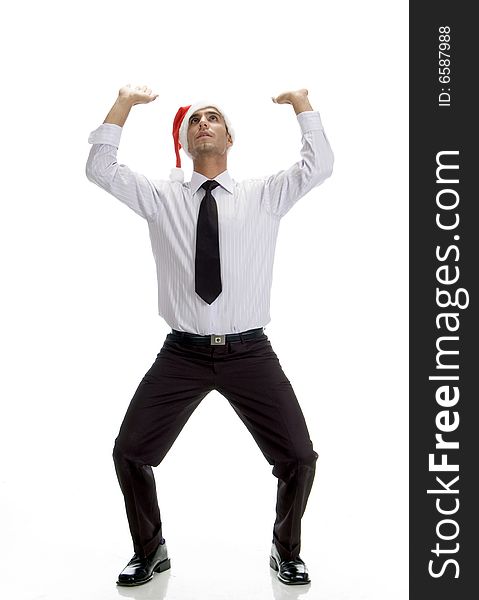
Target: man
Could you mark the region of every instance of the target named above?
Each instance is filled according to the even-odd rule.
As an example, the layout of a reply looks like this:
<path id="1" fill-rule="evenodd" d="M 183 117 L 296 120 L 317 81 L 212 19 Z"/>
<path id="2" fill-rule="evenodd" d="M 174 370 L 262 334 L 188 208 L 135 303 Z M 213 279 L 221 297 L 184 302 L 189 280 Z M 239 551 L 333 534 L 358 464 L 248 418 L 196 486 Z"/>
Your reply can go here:
<path id="1" fill-rule="evenodd" d="M 89 135 L 92 146 L 86 168 L 87 178 L 109 192 L 147 220 L 157 269 L 159 313 L 172 329 L 156 359 L 136 390 L 125 416 L 113 452 L 116 471 L 124 498 L 135 554 L 118 578 L 117 585 L 140 585 L 170 567 L 159 509 L 152 466 L 159 465 L 197 405 L 214 388 L 228 400 L 253 437 L 278 478 L 277 502 L 270 561 L 281 582 L 290 585 L 310 583 L 307 567 L 300 557 L 300 525 L 314 478 L 316 458 L 303 415 L 293 390 L 263 329 L 270 320 L 269 309 L 274 251 L 280 220 L 299 198 L 326 179 L 332 172 L 333 156 L 318 113 L 312 110 L 306 89 L 281 94 L 272 101 L 293 106 L 302 131 L 301 159 L 287 170 L 263 179 L 234 182 L 227 170 L 227 155 L 234 142 L 234 131 L 226 113 L 215 104 L 205 103 L 180 108 L 172 125 L 178 169 L 181 165 L 180 146 L 193 160 L 194 171 L 190 182 L 184 183 L 177 171 L 173 181 L 153 181 L 117 162 L 117 151 L 122 130 L 132 106 L 151 102 L 158 97 L 147 86 L 122 86 L 118 97 L 103 124 Z"/>

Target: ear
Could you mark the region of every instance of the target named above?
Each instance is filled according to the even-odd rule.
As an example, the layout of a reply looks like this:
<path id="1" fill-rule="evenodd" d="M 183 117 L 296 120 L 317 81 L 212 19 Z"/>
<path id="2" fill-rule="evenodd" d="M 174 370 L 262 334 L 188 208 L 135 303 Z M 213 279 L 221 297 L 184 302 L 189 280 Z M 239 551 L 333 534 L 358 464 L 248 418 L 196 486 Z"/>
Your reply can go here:
<path id="1" fill-rule="evenodd" d="M 233 145 L 233 141 L 231 136 L 228 132 L 227 134 L 227 141 L 228 147 L 231 147 Z"/>

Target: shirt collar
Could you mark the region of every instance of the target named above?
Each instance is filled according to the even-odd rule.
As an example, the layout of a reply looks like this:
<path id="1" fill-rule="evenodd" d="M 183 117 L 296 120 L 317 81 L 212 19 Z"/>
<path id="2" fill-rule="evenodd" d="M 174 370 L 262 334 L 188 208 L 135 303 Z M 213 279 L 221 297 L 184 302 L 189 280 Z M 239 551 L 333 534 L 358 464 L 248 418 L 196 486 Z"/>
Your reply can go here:
<path id="1" fill-rule="evenodd" d="M 232 194 L 233 194 L 234 186 L 233 181 L 230 176 L 227 170 L 226 170 L 214 178 L 225 190 Z M 190 186 L 192 194 L 196 193 L 204 182 L 208 180 L 207 177 L 195 171 L 193 171 L 191 179 Z"/>

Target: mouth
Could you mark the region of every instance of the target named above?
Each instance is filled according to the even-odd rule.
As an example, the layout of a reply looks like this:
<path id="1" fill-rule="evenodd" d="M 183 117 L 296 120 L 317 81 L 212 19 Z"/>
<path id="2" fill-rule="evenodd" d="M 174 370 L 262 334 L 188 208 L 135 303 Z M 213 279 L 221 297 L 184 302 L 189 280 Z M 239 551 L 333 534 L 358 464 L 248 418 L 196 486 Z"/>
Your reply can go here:
<path id="1" fill-rule="evenodd" d="M 197 135 L 197 139 L 204 137 L 211 137 L 211 134 L 204 132 L 202 133 L 201 133 Z"/>

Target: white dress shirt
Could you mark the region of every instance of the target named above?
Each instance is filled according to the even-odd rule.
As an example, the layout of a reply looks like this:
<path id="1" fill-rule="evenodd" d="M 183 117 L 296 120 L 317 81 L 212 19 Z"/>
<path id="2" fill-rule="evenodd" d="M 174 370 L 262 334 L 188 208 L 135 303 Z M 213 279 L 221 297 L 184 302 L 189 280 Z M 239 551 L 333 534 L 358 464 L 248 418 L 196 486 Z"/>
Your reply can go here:
<path id="1" fill-rule="evenodd" d="M 203 335 L 234 333 L 265 326 L 270 320 L 270 298 L 275 247 L 280 220 L 301 197 L 325 180 L 332 172 L 333 156 L 329 143 L 324 133 L 319 113 L 313 110 L 297 115 L 302 134 L 302 146 L 300 160 L 288 169 L 268 177 L 235 182 L 226 170 L 214 179 L 221 185 L 212 191 L 217 204 L 221 269 L 222 292 L 210 306 L 195 293 L 195 265 L 196 227 L 200 204 L 205 192 L 201 186 L 208 178 L 194 171 L 190 182 L 184 183 L 150 179 L 117 162 L 117 154 L 122 128 L 113 124 L 103 124 L 91 133 L 88 140 L 92 145 L 86 166 L 87 178 L 117 198 L 147 220 L 157 270 L 159 315 L 174 329 Z"/>

